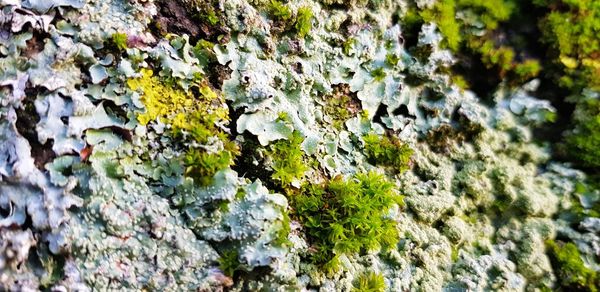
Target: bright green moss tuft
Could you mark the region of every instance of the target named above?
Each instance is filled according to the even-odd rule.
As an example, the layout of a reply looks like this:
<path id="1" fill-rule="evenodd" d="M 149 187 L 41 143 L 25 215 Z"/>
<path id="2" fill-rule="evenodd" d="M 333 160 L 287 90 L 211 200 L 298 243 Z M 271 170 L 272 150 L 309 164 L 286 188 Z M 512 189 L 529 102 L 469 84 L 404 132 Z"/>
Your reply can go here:
<path id="1" fill-rule="evenodd" d="M 393 67 L 397 65 L 400 59 L 400 57 L 395 54 L 388 53 L 386 56 L 385 62 L 388 66 Z"/>
<path id="2" fill-rule="evenodd" d="M 128 36 L 124 33 L 114 33 L 113 35 L 112 33 L 111 40 L 113 47 L 120 51 L 126 50 L 128 48 L 127 43 Z"/>
<path id="3" fill-rule="evenodd" d="M 371 76 L 377 81 L 381 81 L 386 78 L 386 73 L 382 67 L 375 69 L 370 72 Z"/>
<path id="4" fill-rule="evenodd" d="M 547 241 L 546 243 L 549 250 L 549 254 L 557 277 L 560 285 L 566 291 L 580 291 L 597 292 L 600 285 L 600 279 L 595 271 L 585 266 L 576 245 L 570 242 L 562 245 L 560 245 L 553 241 Z"/>
<path id="5" fill-rule="evenodd" d="M 381 292 L 385 291 L 385 283 L 383 275 L 370 271 L 369 272 L 365 272 L 360 275 L 357 280 L 354 284 L 353 292 Z"/>
<path id="6" fill-rule="evenodd" d="M 214 9 L 209 9 L 203 14 L 203 18 L 208 24 L 213 25 L 213 26 L 218 24 L 219 23 L 219 19 Z"/>
<path id="7" fill-rule="evenodd" d="M 541 66 L 539 62 L 539 61 L 531 59 L 516 65 L 514 69 L 515 73 L 523 80 L 527 79 L 532 78 L 538 75 L 541 70 Z"/>
<path id="8" fill-rule="evenodd" d="M 345 55 L 350 56 L 352 48 L 356 45 L 357 41 L 355 38 L 350 37 L 348 38 L 347 38 L 343 44 L 343 51 Z"/>
<path id="9" fill-rule="evenodd" d="M 399 172 L 403 172 L 409 169 L 410 161 L 412 155 L 414 151 L 407 145 L 394 136 L 380 136 L 376 134 L 369 134 L 362 137 L 365 143 L 365 153 L 371 163 L 378 165 L 388 166 Z"/>
<path id="10" fill-rule="evenodd" d="M 600 2 L 593 0 L 572 1 L 568 0 L 538 0 L 533 3 L 543 8 L 549 8 L 549 13 L 538 23 L 543 35 L 542 41 L 549 46 L 548 54 L 553 60 L 553 64 L 559 69 L 554 71 L 552 76 L 563 87 L 569 89 L 574 96 L 580 95 L 583 89 L 600 90 L 600 28 Z M 588 167 L 600 167 L 600 104 L 597 99 L 591 99 L 581 98 L 577 103 L 573 118 L 573 128 L 565 138 L 569 153 L 574 160 Z"/>
<path id="11" fill-rule="evenodd" d="M 312 28 L 313 13 L 311 9 L 308 7 L 302 7 L 298 9 L 296 18 L 295 27 L 297 34 L 300 38 L 304 38 L 310 31 Z"/>
<path id="12" fill-rule="evenodd" d="M 326 270 L 331 272 L 339 269 L 338 256 L 342 254 L 350 254 L 385 248 L 391 248 L 398 242 L 399 238 L 396 222 L 386 216 L 391 207 L 395 204 L 402 204 L 402 197 L 394 192 L 394 185 L 388 181 L 383 175 L 371 172 L 354 175 L 356 176 L 347 180 L 339 178 L 334 179 L 323 185 L 310 184 L 303 187 L 299 194 L 292 195 L 290 199 L 295 215 L 304 226 L 310 242 L 314 251 L 310 255 L 312 261 L 317 264 L 322 264 Z"/>
<path id="13" fill-rule="evenodd" d="M 271 0 L 268 8 L 271 15 L 276 19 L 285 21 L 291 19 L 292 15 L 292 11 L 291 10 L 287 5 L 282 3 L 279 1 L 275 0 Z"/>
<path id="14" fill-rule="evenodd" d="M 299 180 L 303 177 L 307 167 L 303 159 L 303 153 L 300 147 L 304 139 L 298 131 L 294 131 L 291 136 L 286 140 L 281 140 L 276 142 L 271 145 L 268 154 L 273 159 L 273 171 L 272 178 L 279 183 L 283 187 L 288 187 L 294 180 Z"/>

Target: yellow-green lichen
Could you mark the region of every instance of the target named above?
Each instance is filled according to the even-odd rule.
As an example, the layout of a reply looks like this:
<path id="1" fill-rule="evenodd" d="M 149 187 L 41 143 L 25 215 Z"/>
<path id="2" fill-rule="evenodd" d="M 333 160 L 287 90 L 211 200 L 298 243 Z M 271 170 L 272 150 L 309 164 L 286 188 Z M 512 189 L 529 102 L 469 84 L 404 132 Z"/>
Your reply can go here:
<path id="1" fill-rule="evenodd" d="M 152 121 L 158 120 L 171 126 L 173 136 L 183 141 L 190 140 L 196 143 L 209 146 L 198 148 L 190 148 L 183 157 L 183 162 L 186 176 L 194 178 L 199 185 L 208 185 L 217 171 L 233 165 L 235 157 L 239 154 L 238 146 L 229 139 L 229 135 L 222 128 L 228 121 L 228 111 L 222 98 L 213 91 L 208 85 L 200 83 L 194 85 L 199 95 L 194 95 L 194 90 L 185 91 L 176 85 L 165 82 L 156 76 L 148 69 L 142 69 L 141 77 L 128 80 L 127 84 L 130 89 L 138 91 L 142 94 L 141 99 L 145 107 L 145 112 L 139 113 L 137 117 L 140 124 L 145 125 Z M 209 152 L 208 148 L 215 148 Z"/>
<path id="2" fill-rule="evenodd" d="M 138 122 L 143 125 L 147 124 L 151 121 L 159 120 L 164 123 L 169 123 L 174 118 L 176 114 L 184 109 L 190 109 L 196 107 L 195 102 L 192 94 L 176 87 L 172 85 L 168 85 L 164 83 L 157 77 L 153 75 L 153 71 L 149 69 L 141 69 L 141 77 L 128 80 L 127 84 L 130 89 L 141 92 L 141 100 L 145 107 L 145 112 L 141 113 L 137 115 Z"/>

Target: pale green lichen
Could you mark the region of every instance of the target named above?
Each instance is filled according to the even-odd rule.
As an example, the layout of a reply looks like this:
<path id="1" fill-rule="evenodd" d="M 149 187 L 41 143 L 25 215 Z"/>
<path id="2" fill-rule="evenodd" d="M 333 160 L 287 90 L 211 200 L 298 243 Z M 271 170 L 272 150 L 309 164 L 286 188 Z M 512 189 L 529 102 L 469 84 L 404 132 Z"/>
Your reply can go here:
<path id="1" fill-rule="evenodd" d="M 0 290 L 151 290 L 252 291 L 257 290 L 390 291 L 584 289 L 597 289 L 600 195 L 591 177 L 555 160 L 557 153 L 536 130 L 565 112 L 536 97 L 548 95 L 545 78 L 519 85 L 541 68 L 511 40 L 503 44 L 503 25 L 517 13 L 515 1 L 259 1 L 225 0 L 216 2 L 190 1 L 3 1 L 0 48 Z M 593 44 L 587 32 L 557 39 L 560 12 L 552 11 L 546 36 L 549 44 L 561 52 L 560 64 L 568 77 L 584 76 L 592 67 L 593 45 L 581 52 L 582 43 L 570 48 L 566 38 Z M 566 141 L 593 167 L 594 90 L 577 92 L 578 125 Z M 480 97 L 468 90 L 474 74 L 486 75 L 495 68 L 507 82 Z M 189 24 L 190 35 L 156 35 L 148 26 L 156 18 Z M 588 1 L 562 3 L 566 19 L 583 20 L 597 8 Z M 464 52 L 474 53 L 487 69 L 458 76 L 451 73 L 455 63 L 474 57 Z M 169 18 L 179 4 L 191 9 L 176 20 Z M 562 29 L 578 31 L 579 23 Z"/>

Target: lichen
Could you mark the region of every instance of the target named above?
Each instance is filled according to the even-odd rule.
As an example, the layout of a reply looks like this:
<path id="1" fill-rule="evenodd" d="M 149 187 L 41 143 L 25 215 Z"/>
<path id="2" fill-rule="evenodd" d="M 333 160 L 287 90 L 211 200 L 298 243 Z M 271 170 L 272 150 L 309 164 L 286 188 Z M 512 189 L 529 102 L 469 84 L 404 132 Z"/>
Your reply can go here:
<path id="1" fill-rule="evenodd" d="M 597 5 L 595 1 L 352 0 L 97 1 L 8 1 L 1 1 L 0 30 L 0 290 L 67 290 L 331 291 L 598 290 L 600 198 L 596 172 L 597 66 Z M 570 119 L 574 119 L 570 130 L 563 131 Z"/>

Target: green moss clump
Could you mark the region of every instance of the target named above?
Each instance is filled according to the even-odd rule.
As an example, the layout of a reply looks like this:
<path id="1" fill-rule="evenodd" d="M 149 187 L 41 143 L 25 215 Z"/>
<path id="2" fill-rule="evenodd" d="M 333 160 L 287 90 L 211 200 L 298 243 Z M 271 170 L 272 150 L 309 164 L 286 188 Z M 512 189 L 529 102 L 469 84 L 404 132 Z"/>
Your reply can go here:
<path id="1" fill-rule="evenodd" d="M 238 259 L 238 252 L 235 250 L 229 250 L 222 253 L 220 258 L 219 259 L 219 267 L 223 273 L 227 276 L 232 277 L 235 271 L 239 269 L 240 265 L 240 263 Z"/>
<path id="2" fill-rule="evenodd" d="M 445 43 L 447 47 L 454 51 L 458 51 L 464 41 L 470 38 L 477 39 L 475 34 L 470 33 L 470 29 L 471 23 L 480 23 L 484 25 L 485 30 L 495 30 L 500 22 L 508 20 L 515 9 L 514 1 L 508 0 L 443 0 L 437 2 L 433 9 L 429 10 L 423 10 L 420 14 L 424 21 L 429 22 L 435 22 L 438 26 L 438 28 L 445 38 Z M 469 23 L 456 18 L 457 11 L 466 11 L 476 19 L 469 20 Z M 413 19 L 412 22 L 419 22 Z M 411 18 L 415 18 L 414 14 Z"/>
<path id="3" fill-rule="evenodd" d="M 269 4 L 268 9 L 270 13 L 275 19 L 280 20 L 286 21 L 292 18 L 292 12 L 291 10 L 287 5 L 280 2 L 276 0 L 271 0 Z"/>
<path id="4" fill-rule="evenodd" d="M 187 151 L 183 157 L 183 161 L 185 168 L 185 175 L 193 178 L 196 183 L 205 186 L 210 184 L 214 175 L 220 170 L 227 168 L 233 165 L 236 157 L 240 154 L 238 145 L 229 139 L 229 136 L 216 126 L 217 118 L 213 115 L 196 112 L 186 116 L 189 122 L 178 126 L 173 125 L 175 137 L 183 137 L 184 133 L 194 141 L 203 144 L 208 144 L 210 139 L 216 139 L 222 143 L 223 148 L 216 152 L 209 152 L 204 149 L 197 148 L 193 148 Z"/>
<path id="5" fill-rule="evenodd" d="M 433 22 L 437 24 L 439 30 L 444 37 L 442 45 L 459 54 L 472 55 L 477 56 L 486 68 L 497 71 L 499 78 L 508 78 L 512 81 L 521 82 L 537 76 L 542 68 L 538 60 L 525 58 L 517 53 L 516 49 L 521 50 L 525 42 L 521 40 L 508 39 L 500 42 L 497 36 L 501 31 L 499 25 L 518 15 L 518 3 L 513 0 L 443 0 L 437 2 L 432 9 L 419 10 L 414 6 L 404 18 L 403 22 L 413 34 L 412 38 L 416 38 L 416 27 L 420 27 L 424 22 Z M 465 17 L 455 17 L 460 11 Z M 463 83 L 462 87 L 466 87 Z"/>
<path id="6" fill-rule="evenodd" d="M 571 156 L 584 165 L 590 167 L 600 167 L 600 101 L 596 99 L 589 99 L 584 101 L 579 102 L 573 115 L 575 127 L 566 137 L 566 143 L 569 149 Z"/>
<path id="7" fill-rule="evenodd" d="M 362 137 L 365 144 L 365 154 L 367 155 L 369 162 L 378 165 L 388 166 L 391 167 L 398 172 L 404 172 L 410 168 L 410 159 L 414 152 L 408 145 L 404 143 L 394 136 L 382 136 L 372 133 Z"/>
<path id="8" fill-rule="evenodd" d="M 185 175 L 194 178 L 195 182 L 205 186 L 210 184 L 214 175 L 218 171 L 226 168 L 234 164 L 235 157 L 233 151 L 222 151 L 214 153 L 209 153 L 204 150 L 198 149 L 190 149 L 185 155 L 183 160 L 185 167 Z"/>
<path id="9" fill-rule="evenodd" d="M 549 46 L 548 53 L 556 70 L 552 71 L 552 77 L 563 87 L 569 89 L 574 96 L 580 96 L 584 88 L 600 91 L 600 28 L 600 2 L 593 0 L 582 0 L 578 1 L 566 0 L 535 0 L 533 3 L 549 11 L 539 23 L 543 36 L 542 41 Z M 597 99 L 581 97 L 573 99 L 577 103 L 573 118 L 573 129 L 567 134 L 566 143 L 570 156 L 576 161 L 587 167 L 600 167 L 600 104 Z"/>
<path id="10" fill-rule="evenodd" d="M 305 228 L 310 242 L 314 251 L 310 253 L 311 260 L 316 264 L 322 264 L 327 272 L 332 272 L 339 269 L 338 257 L 342 254 L 350 254 L 383 248 L 391 248 L 396 245 L 399 239 L 399 234 L 396 228 L 396 222 L 385 216 L 394 204 L 403 204 L 402 197 L 394 192 L 394 185 L 388 181 L 383 175 L 371 172 L 356 175 L 352 178 L 347 180 L 336 178 L 323 185 L 311 184 L 304 186 L 299 194 L 292 195 L 290 199 L 295 215 Z"/>
<path id="11" fill-rule="evenodd" d="M 312 28 L 313 13 L 311 9 L 308 7 L 302 7 L 298 9 L 296 17 L 296 21 L 294 26 L 296 30 L 297 34 L 300 38 L 304 38 L 310 31 Z"/>
<path id="12" fill-rule="evenodd" d="M 539 61 L 530 59 L 518 64 L 514 67 L 514 71 L 520 78 L 524 80 L 527 79 L 532 78 L 538 75 L 541 70 L 541 66 L 539 62 Z"/>
<path id="13" fill-rule="evenodd" d="M 436 3 L 434 9 L 430 10 L 425 10 L 421 13 L 421 17 L 427 22 L 436 22 L 440 31 L 444 35 L 446 44 L 451 50 L 457 51 L 462 41 L 461 28 L 455 17 L 456 13 L 456 4 L 455 0 L 443 0 Z"/>
<path id="14" fill-rule="evenodd" d="M 368 272 L 362 273 L 354 284 L 353 292 L 381 292 L 385 291 L 385 284 L 383 275 L 370 271 Z"/>
<path id="15" fill-rule="evenodd" d="M 209 24 L 213 26 L 218 24 L 219 22 L 219 18 L 216 13 L 215 10 L 211 9 L 207 9 L 203 15 L 203 19 Z"/>
<path id="16" fill-rule="evenodd" d="M 377 81 L 382 81 L 386 76 L 386 72 L 383 70 L 385 69 L 381 67 L 376 69 L 375 69 L 370 72 L 371 76 Z"/>
<path id="17" fill-rule="evenodd" d="M 563 74 L 559 78 L 559 82 L 563 87 L 579 90 L 585 87 L 600 91 L 600 37 L 600 2 L 595 0 L 570 1 L 566 0 L 548 0 L 546 1 L 534 1 L 534 3 L 542 7 L 552 7 L 550 12 L 540 21 L 539 26 L 543 33 L 543 41 L 550 46 L 550 54 L 563 69 Z"/>
<path id="18" fill-rule="evenodd" d="M 128 36 L 124 33 L 113 33 L 111 37 L 111 43 L 113 47 L 120 51 L 124 51 L 128 48 L 127 43 Z"/>
<path id="19" fill-rule="evenodd" d="M 550 258 L 560 285 L 566 291 L 580 291 L 597 292 L 600 285 L 600 279 L 595 271 L 585 266 L 576 245 L 570 242 L 562 245 L 557 244 L 555 241 L 547 241 L 546 243 L 549 250 Z"/>
<path id="20" fill-rule="evenodd" d="M 390 54 L 392 53 L 386 55 L 386 57 L 385 62 L 388 66 L 393 67 L 397 65 L 400 59 L 400 57 L 395 54 Z"/>
<path id="21" fill-rule="evenodd" d="M 289 186 L 294 180 L 298 180 L 302 178 L 307 168 L 303 158 L 303 153 L 300 147 L 304 139 L 298 131 L 294 131 L 291 136 L 286 140 L 281 140 L 271 144 L 270 148 L 267 153 L 273 159 L 273 165 L 272 167 L 274 171 L 272 175 L 273 180 L 277 181 L 283 187 Z"/>
<path id="22" fill-rule="evenodd" d="M 336 86 L 332 94 L 324 97 L 325 104 L 323 107 L 323 112 L 331 118 L 334 127 L 339 130 L 343 129 L 345 122 L 351 118 L 357 115 L 360 110 L 360 105 L 359 101 L 349 96 L 351 93 L 348 86 L 342 86 Z"/>
<path id="23" fill-rule="evenodd" d="M 352 48 L 356 45 L 357 41 L 355 38 L 351 37 L 350 37 L 345 40 L 345 41 L 342 48 L 345 55 L 350 56 Z"/>

